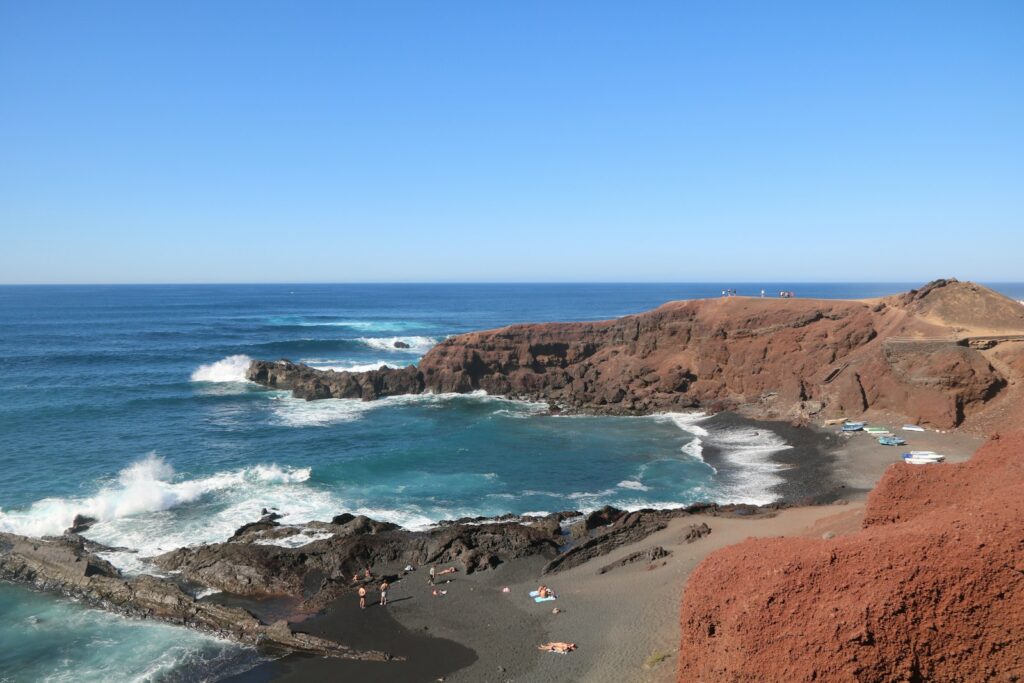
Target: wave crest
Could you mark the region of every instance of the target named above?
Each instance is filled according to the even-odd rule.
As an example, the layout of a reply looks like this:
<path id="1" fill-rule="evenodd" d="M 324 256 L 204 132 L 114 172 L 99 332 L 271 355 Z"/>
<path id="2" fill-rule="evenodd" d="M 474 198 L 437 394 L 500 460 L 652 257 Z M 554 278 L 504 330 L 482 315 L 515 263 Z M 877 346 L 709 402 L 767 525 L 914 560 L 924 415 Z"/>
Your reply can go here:
<path id="1" fill-rule="evenodd" d="M 0 509 L 0 530 L 35 537 L 60 535 L 71 526 L 76 515 L 82 515 L 93 518 L 100 522 L 108 522 L 151 512 L 160 512 L 196 501 L 205 494 L 234 486 L 247 481 L 276 484 L 305 482 L 311 475 L 311 468 L 282 468 L 275 465 L 260 465 L 230 472 L 219 473 L 203 478 L 173 482 L 175 474 L 173 467 L 157 454 L 151 453 L 120 471 L 118 478 L 118 485 L 101 489 L 93 496 L 79 499 L 49 498 L 36 501 L 27 510 L 5 512 Z"/>
<path id="2" fill-rule="evenodd" d="M 200 365 L 191 375 L 191 381 L 220 383 L 227 382 L 241 382 L 246 381 L 246 372 L 252 359 L 248 356 L 243 354 L 236 354 L 224 358 L 213 363 Z"/>
<path id="3" fill-rule="evenodd" d="M 396 352 L 417 353 L 421 354 L 425 353 L 439 342 L 436 338 L 424 336 L 407 336 L 403 337 L 361 337 L 356 340 L 374 349 Z M 398 348 L 395 346 L 396 342 L 401 342 L 409 345 L 409 348 Z"/>

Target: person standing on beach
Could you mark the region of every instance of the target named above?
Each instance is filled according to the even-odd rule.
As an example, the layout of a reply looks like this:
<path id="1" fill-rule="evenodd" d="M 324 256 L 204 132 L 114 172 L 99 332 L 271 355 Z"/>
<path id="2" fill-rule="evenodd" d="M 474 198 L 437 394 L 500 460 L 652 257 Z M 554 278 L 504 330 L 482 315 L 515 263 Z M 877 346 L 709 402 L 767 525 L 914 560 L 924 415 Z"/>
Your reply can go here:
<path id="1" fill-rule="evenodd" d="M 359 603 L 360 609 L 365 609 L 366 605 L 366 601 L 365 600 L 367 592 L 365 586 L 361 586 L 358 590 L 359 599 Z"/>
<path id="2" fill-rule="evenodd" d="M 379 589 L 380 591 L 380 606 L 386 606 L 387 602 L 387 593 L 390 586 L 386 578 L 380 585 Z"/>
<path id="3" fill-rule="evenodd" d="M 432 565 L 429 570 L 428 582 L 431 586 L 435 585 L 435 580 L 436 568 Z"/>

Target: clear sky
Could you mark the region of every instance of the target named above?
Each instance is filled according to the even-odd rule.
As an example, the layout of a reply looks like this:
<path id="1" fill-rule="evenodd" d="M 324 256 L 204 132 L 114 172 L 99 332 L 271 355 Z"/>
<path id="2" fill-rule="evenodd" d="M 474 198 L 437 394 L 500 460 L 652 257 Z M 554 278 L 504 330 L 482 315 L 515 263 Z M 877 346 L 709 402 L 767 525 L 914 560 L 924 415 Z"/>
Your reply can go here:
<path id="1" fill-rule="evenodd" d="M 1024 2 L 909 2 L 463 2 L 64 2 L 0 0 L 0 282 L 592 281 L 927 280 L 944 275 L 990 281 L 1024 280 Z"/>

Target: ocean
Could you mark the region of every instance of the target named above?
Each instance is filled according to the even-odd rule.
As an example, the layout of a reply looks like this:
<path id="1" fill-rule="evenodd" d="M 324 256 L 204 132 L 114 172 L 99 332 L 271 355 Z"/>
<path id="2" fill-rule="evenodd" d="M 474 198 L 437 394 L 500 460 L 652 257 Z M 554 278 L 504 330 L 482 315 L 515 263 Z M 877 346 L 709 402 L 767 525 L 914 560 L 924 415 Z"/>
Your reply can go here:
<path id="1" fill-rule="evenodd" d="M 910 284 L 533 284 L 73 286 L 0 286 L 0 531 L 37 536 L 61 533 L 79 512 L 101 520 L 85 536 L 122 549 L 106 556 L 126 572 L 148 571 L 144 557 L 185 545 L 223 540 L 267 507 L 281 511 L 284 523 L 323 519 L 348 511 L 416 528 L 455 517 L 593 509 L 607 504 L 630 508 L 678 506 L 704 500 L 764 503 L 778 498 L 779 467 L 771 457 L 790 445 L 769 430 L 709 429 L 698 416 L 590 417 L 547 415 L 545 406 L 477 394 L 397 397 L 370 403 L 339 400 L 306 402 L 244 382 L 243 372 L 250 358 L 287 358 L 324 368 L 357 369 L 414 364 L 432 345 L 452 334 L 526 321 L 595 320 L 637 313 L 670 300 L 717 296 L 728 286 L 747 294 L 791 290 L 801 297 L 847 298 L 885 295 L 909 289 Z M 0 681 L 79 681 L 210 680 L 251 667 L 260 659 L 252 650 L 184 629 L 105 614 L 71 601 L 0 583 Z M 1024 300 L 1024 284 L 993 284 L 994 289 Z M 701 458 L 709 444 L 721 454 L 713 466 Z"/>

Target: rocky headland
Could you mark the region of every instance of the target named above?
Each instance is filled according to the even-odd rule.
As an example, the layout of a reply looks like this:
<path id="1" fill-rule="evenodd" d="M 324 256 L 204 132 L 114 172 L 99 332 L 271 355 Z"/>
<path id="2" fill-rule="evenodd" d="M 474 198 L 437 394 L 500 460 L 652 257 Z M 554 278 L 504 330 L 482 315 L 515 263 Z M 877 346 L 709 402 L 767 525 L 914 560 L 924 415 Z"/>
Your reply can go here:
<path id="1" fill-rule="evenodd" d="M 1018 381 L 1024 374 L 1024 306 L 980 285 L 952 280 L 938 280 L 907 293 L 874 300 L 815 300 L 730 297 L 669 303 L 648 312 L 600 322 L 519 325 L 451 337 L 431 349 L 417 366 L 361 372 L 319 370 L 284 360 L 251 362 L 246 378 L 263 386 L 289 390 L 302 399 L 351 398 L 369 400 L 402 394 L 485 391 L 490 394 L 551 403 L 555 410 L 617 414 L 638 414 L 685 409 L 736 410 L 757 418 L 799 420 L 846 417 L 903 419 L 940 429 L 963 428 L 983 433 L 1024 419 L 1024 409 L 1017 397 Z"/>

